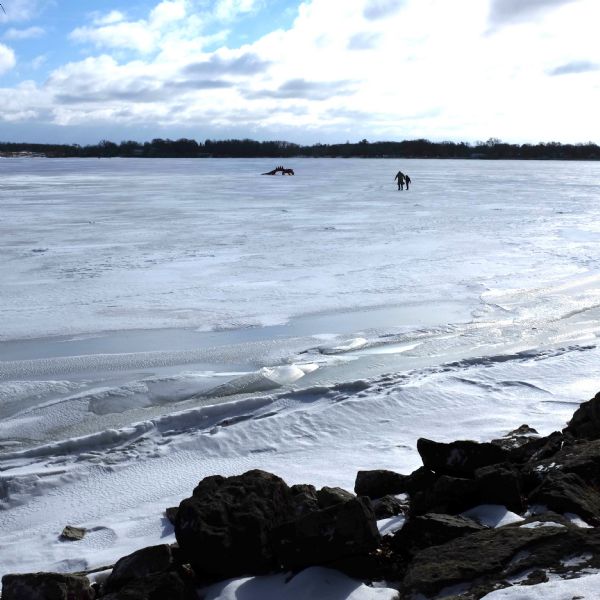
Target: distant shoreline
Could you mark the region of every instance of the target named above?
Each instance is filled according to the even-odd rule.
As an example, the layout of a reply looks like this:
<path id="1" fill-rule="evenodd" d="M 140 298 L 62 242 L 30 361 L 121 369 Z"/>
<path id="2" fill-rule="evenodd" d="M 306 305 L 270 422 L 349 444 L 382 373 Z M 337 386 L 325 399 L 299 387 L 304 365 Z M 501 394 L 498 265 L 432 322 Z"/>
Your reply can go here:
<path id="1" fill-rule="evenodd" d="M 509 144 L 495 138 L 482 142 L 433 142 L 424 139 L 401 141 L 384 141 L 370 142 L 365 140 L 355 143 L 301 145 L 284 141 L 256 141 L 247 139 L 207 140 L 203 143 L 184 138 L 176 140 L 156 138 L 149 142 L 123 141 L 118 144 L 104 139 L 96 145 L 79 145 L 0 142 L 0 157 L 8 158 L 19 157 L 74 158 L 78 157 L 99 158 L 259 158 L 278 160 L 298 158 L 358 158 L 397 159 L 461 159 L 484 160 L 549 160 L 594 161 L 600 160 L 600 146 L 591 142 L 575 144 L 563 144 L 555 142 L 533 144 Z"/>

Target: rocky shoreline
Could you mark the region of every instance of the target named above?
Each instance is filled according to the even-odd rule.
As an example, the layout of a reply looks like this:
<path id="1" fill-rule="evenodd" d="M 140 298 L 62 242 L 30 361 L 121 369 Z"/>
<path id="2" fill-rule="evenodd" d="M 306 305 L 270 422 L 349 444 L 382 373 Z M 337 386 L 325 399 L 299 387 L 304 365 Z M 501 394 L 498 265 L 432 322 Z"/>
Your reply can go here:
<path id="1" fill-rule="evenodd" d="M 463 440 L 445 444 L 422 438 L 416 444 L 424 465 L 409 475 L 386 471 L 358 471 L 353 494 L 339 488 L 324 487 L 319 490 L 309 484 L 289 486 L 276 475 L 255 469 L 234 477 L 211 476 L 200 481 L 190 497 L 165 512 L 174 525 L 177 544 L 151 546 L 124 557 L 96 578 L 83 574 L 34 573 L 3 576 L 1 600 L 189 600 L 202 598 L 202 587 L 228 578 L 283 572 L 294 574 L 314 565 L 329 567 L 368 584 L 381 581 L 398 590 L 398 599 L 438 597 L 475 600 L 494 590 L 515 585 L 534 585 L 553 577 L 574 578 L 600 569 L 600 393 L 580 406 L 565 429 L 543 437 L 525 424 L 503 438 L 484 443 Z M 384 518 L 389 526 L 381 535 Z"/>

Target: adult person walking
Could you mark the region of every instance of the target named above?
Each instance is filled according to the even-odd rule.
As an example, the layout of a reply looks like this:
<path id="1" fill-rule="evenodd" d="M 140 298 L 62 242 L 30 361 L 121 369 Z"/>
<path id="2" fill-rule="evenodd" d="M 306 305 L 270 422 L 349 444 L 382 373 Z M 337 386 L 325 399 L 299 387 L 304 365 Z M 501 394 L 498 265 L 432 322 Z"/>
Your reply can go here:
<path id="1" fill-rule="evenodd" d="M 405 179 L 405 178 L 404 174 L 400 171 L 399 170 L 394 179 L 395 180 L 397 180 L 398 184 L 398 190 L 403 190 Z"/>

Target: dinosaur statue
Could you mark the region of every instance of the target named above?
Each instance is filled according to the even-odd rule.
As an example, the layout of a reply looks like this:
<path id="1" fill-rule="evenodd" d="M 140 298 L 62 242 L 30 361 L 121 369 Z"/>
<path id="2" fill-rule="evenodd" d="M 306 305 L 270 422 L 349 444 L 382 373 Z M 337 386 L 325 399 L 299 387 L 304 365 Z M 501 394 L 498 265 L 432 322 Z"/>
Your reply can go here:
<path id="1" fill-rule="evenodd" d="M 295 174 L 292 168 L 284 168 L 283 166 L 279 166 L 277 167 L 271 171 L 264 173 L 261 174 L 264 175 L 277 175 L 275 174 L 280 173 L 283 175 L 293 175 Z"/>

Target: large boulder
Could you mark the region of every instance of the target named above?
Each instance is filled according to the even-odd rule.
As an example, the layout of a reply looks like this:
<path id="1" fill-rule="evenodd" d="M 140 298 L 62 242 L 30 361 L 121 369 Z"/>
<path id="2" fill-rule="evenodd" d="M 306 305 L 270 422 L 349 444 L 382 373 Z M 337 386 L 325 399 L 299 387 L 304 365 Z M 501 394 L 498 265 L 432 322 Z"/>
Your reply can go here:
<path id="1" fill-rule="evenodd" d="M 520 446 L 510 451 L 510 462 L 522 464 L 533 463 L 550 458 L 565 447 L 572 445 L 573 440 L 570 436 L 566 436 L 560 432 L 554 432 L 547 436 L 538 438 L 533 438 Z"/>
<path id="2" fill-rule="evenodd" d="M 479 483 L 473 479 L 442 476 L 435 480 L 432 486 L 411 496 L 409 514 L 413 516 L 420 515 L 430 512 L 449 514 L 455 514 L 460 513 L 479 504 L 480 492 Z"/>
<path id="3" fill-rule="evenodd" d="M 150 575 L 166 572 L 174 567 L 174 562 L 171 548 L 168 544 L 163 544 L 141 549 L 118 560 L 105 583 L 105 591 L 111 591 L 118 590 L 126 584 L 133 580 L 140 579 Z"/>
<path id="4" fill-rule="evenodd" d="M 417 448 L 425 467 L 439 475 L 446 475 L 454 477 L 473 477 L 476 470 L 483 467 L 507 461 L 509 457 L 509 451 L 493 443 L 480 443 L 468 440 L 461 440 L 449 443 L 441 443 L 423 438 L 417 440 Z"/>
<path id="5" fill-rule="evenodd" d="M 586 481 L 590 485 L 600 488 L 600 440 L 592 441 L 578 441 L 574 443 L 564 445 L 550 457 L 542 460 L 530 461 L 527 466 L 531 473 L 538 473 L 538 478 L 544 477 L 546 473 L 557 471 L 576 474 Z"/>
<path id="6" fill-rule="evenodd" d="M 566 473 L 558 471 L 548 473 L 544 476 L 541 485 L 530 494 L 529 503 L 544 505 L 550 510 L 560 513 L 568 512 L 577 514 L 585 520 L 600 526 L 600 495 L 596 489 L 590 486 L 578 475 L 574 473 Z"/>
<path id="7" fill-rule="evenodd" d="M 287 569 L 299 569 L 313 565 L 324 565 L 343 558 L 356 555 L 366 555 L 377 547 L 381 539 L 377 527 L 375 516 L 369 500 L 364 497 L 358 497 L 347 501 L 307 514 L 278 527 L 274 533 L 275 548 L 280 564 Z"/>
<path id="8" fill-rule="evenodd" d="M 187 586 L 179 574 L 175 572 L 166 572 L 147 576 L 138 579 L 130 580 L 126 585 L 117 591 L 101 596 L 101 600 L 191 600 L 197 598 L 197 594 L 193 590 L 191 586 Z M 80 600 L 76 597 L 68 600 Z"/>
<path id="9" fill-rule="evenodd" d="M 408 512 L 408 503 L 401 500 L 391 495 L 389 495 L 372 501 L 372 506 L 377 520 L 389 518 Z"/>
<path id="10" fill-rule="evenodd" d="M 591 440 L 600 438 L 600 391 L 590 400 L 581 404 L 579 408 L 575 411 L 571 420 L 563 431 L 564 432 L 576 438 L 586 439 Z"/>
<path id="11" fill-rule="evenodd" d="M 480 468 L 475 471 L 475 478 L 479 486 L 479 502 L 482 504 L 495 504 L 502 505 L 511 511 L 518 513 L 524 512 L 525 507 L 524 496 L 521 483 L 521 475 L 518 469 L 509 463 L 503 463 Z"/>
<path id="12" fill-rule="evenodd" d="M 392 546 L 395 551 L 402 555 L 411 555 L 427 547 L 440 545 L 458 537 L 483 530 L 487 528 L 473 520 L 462 516 L 452 516 L 445 514 L 428 513 L 424 515 L 410 518 L 400 530 L 393 535 Z"/>
<path id="13" fill-rule="evenodd" d="M 66 574 L 50 573 L 39 572 L 41 573 L 15 574 L 5 575 L 2 579 L 2 600 L 92 600 L 95 596 L 94 592 L 87 577 Z"/>
<path id="14" fill-rule="evenodd" d="M 296 509 L 297 516 L 320 509 L 317 497 L 317 491 L 314 485 L 307 484 L 294 484 L 290 489 Z"/>
<path id="15" fill-rule="evenodd" d="M 507 450 L 514 450 L 528 443 L 534 439 L 539 439 L 540 435 L 537 431 L 526 424 L 523 424 L 516 429 L 511 431 L 502 437 L 497 439 L 493 439 L 491 443 L 495 444 Z"/>
<path id="16" fill-rule="evenodd" d="M 358 471 L 355 482 L 354 490 L 357 495 L 366 496 L 372 499 L 376 499 L 388 495 L 395 495 L 407 492 L 407 476 L 392 471 L 380 469 L 380 470 Z"/>
<path id="17" fill-rule="evenodd" d="M 326 508 L 352 500 L 355 496 L 351 493 L 341 488 L 324 486 L 317 493 L 317 497 L 319 508 Z"/>
<path id="18" fill-rule="evenodd" d="M 271 532 L 277 526 L 296 517 L 296 507 L 290 489 L 282 479 L 272 474 L 258 470 L 251 470 L 239 476 L 227 477 L 213 476 L 203 479 L 194 490 L 192 497 L 183 500 L 179 507 L 175 527 L 176 538 L 183 553 L 198 575 L 215 578 L 225 578 L 251 574 L 263 574 L 277 567 L 271 544 Z"/>
<path id="19" fill-rule="evenodd" d="M 426 597 L 432 597 L 445 588 L 459 584 L 465 598 L 480 598 L 497 587 L 506 587 L 508 578 L 525 574 L 534 570 L 548 570 L 568 575 L 573 571 L 600 566 L 600 531 L 596 529 L 581 529 L 559 522 L 539 523 L 533 522 L 517 526 L 512 525 L 465 535 L 440 545 L 429 547 L 417 553 L 410 564 L 402 584 L 401 598 L 422 594 Z M 571 561 L 575 557 L 581 557 L 580 561 Z"/>

